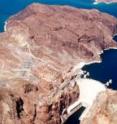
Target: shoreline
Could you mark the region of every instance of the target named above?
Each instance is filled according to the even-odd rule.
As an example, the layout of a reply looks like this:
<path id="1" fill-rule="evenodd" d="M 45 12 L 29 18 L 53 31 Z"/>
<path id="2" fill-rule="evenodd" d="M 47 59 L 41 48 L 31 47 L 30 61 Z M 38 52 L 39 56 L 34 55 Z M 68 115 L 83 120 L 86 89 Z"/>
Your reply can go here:
<path id="1" fill-rule="evenodd" d="M 103 61 L 101 60 L 93 60 L 95 61 L 87 62 L 83 62 L 79 63 L 82 65 L 82 67 L 86 65 L 94 64 L 95 63 L 101 63 Z M 104 54 L 104 52 L 109 50 L 113 49 L 117 50 L 117 47 L 111 47 L 107 48 L 103 50 L 99 53 L 97 54 L 100 55 Z M 81 63 L 82 63 L 83 64 L 81 64 Z"/>
<path id="2" fill-rule="evenodd" d="M 84 66 L 88 66 L 92 64 L 102 63 L 100 62 L 102 62 L 101 58 L 100 60 L 94 60 L 89 62 L 85 62 L 85 60 L 83 63 L 83 61 L 74 66 L 73 71 L 74 73 L 78 68 L 80 70 L 79 75 L 81 76 L 82 75 L 84 71 L 82 70 Z M 101 55 L 104 54 L 105 51 L 112 50 L 114 49 L 117 50 L 117 47 L 110 47 L 105 49 L 101 51 L 99 51 L 101 52 L 97 54 Z"/>
<path id="3" fill-rule="evenodd" d="M 7 23 L 8 25 L 7 19 L 4 23 L 4 28 L 3 32 L 6 32 L 7 30 Z"/>
<path id="4" fill-rule="evenodd" d="M 106 4 L 110 4 L 117 3 L 117 2 L 111 1 L 113 2 L 108 2 L 104 1 L 106 2 L 102 1 L 94 0 L 93 4 L 96 5 L 102 3 Z"/>

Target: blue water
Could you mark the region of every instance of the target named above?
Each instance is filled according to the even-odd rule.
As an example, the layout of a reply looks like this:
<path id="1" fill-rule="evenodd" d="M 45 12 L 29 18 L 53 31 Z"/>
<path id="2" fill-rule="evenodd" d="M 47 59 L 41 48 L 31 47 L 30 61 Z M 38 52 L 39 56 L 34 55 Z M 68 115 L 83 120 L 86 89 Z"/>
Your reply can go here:
<path id="1" fill-rule="evenodd" d="M 105 53 L 101 55 L 102 61 L 102 63 L 101 64 L 97 63 L 99 64 L 95 64 L 95 63 L 88 66 L 88 65 L 83 67 L 83 70 L 85 70 L 89 72 L 90 72 L 90 78 L 91 78 L 104 82 L 102 83 L 106 83 L 109 79 L 112 79 L 113 81 L 112 85 L 110 85 L 110 88 L 112 88 L 116 90 L 117 90 L 117 50 L 111 49 L 112 50 L 107 50 L 104 52 Z"/>
<path id="2" fill-rule="evenodd" d="M 114 39 L 117 43 L 117 36 L 116 34 L 113 38 L 113 41 Z"/>
<path id="3" fill-rule="evenodd" d="M 70 117 L 69 118 L 66 122 L 65 124 L 79 124 L 80 122 L 78 119 L 85 110 L 85 107 L 82 107 L 77 111 Z"/>
<path id="4" fill-rule="evenodd" d="M 68 5 L 80 8 L 91 9 L 95 8 L 96 9 L 100 10 L 100 11 L 108 13 L 116 17 L 117 17 L 117 4 L 114 3 L 110 4 L 105 4 L 103 3 L 95 5 L 93 4 L 93 0 L 0 0 L 0 32 L 3 32 L 4 30 L 4 24 L 5 22 L 10 16 L 15 14 L 26 7 L 28 5 L 34 2 L 45 3 L 43 4 L 60 5 Z M 86 66 L 82 69 L 89 71 L 90 73 L 90 78 L 91 78 L 104 82 L 104 83 L 110 79 L 113 79 L 113 84 L 112 82 L 111 88 L 116 89 L 117 91 L 117 50 L 107 50 L 109 51 L 105 51 L 103 55 L 101 55 L 102 59 L 102 63 L 98 64 L 92 64 L 88 66 Z M 74 117 L 72 117 L 65 123 L 68 124 L 78 124 L 79 122 L 77 119 L 77 115 L 74 115 Z M 113 38 L 116 40 L 117 40 L 117 37 Z"/>
<path id="5" fill-rule="evenodd" d="M 84 8 L 89 9 L 95 8 L 100 10 L 104 12 L 110 13 L 112 15 L 117 17 L 117 4 L 113 3 L 115 4 L 108 4 L 108 5 L 103 3 L 96 5 L 91 4 L 93 3 L 93 0 L 0 0 L 0 32 L 2 32 L 4 27 L 4 24 L 5 20 L 6 20 L 12 15 L 18 12 L 23 9 L 28 5 L 34 2 L 44 3 L 45 4 L 49 4 L 54 5 L 52 4 L 59 5 L 68 5 L 80 8 Z"/>

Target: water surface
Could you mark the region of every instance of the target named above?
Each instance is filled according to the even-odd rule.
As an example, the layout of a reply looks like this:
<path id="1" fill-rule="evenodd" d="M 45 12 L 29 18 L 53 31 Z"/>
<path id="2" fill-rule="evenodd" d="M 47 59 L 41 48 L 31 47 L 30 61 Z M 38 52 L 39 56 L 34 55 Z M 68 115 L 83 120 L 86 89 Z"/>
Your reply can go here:
<path id="1" fill-rule="evenodd" d="M 0 0 L 0 32 L 2 32 L 4 28 L 4 24 L 5 20 L 7 20 L 11 15 L 15 14 L 23 9 L 28 5 L 34 2 L 46 4 L 55 5 L 68 5 L 73 6 L 78 8 L 82 8 L 89 9 L 95 8 L 103 12 L 106 12 L 116 17 L 117 17 L 117 4 L 114 3 L 110 4 L 105 4 L 103 3 L 95 5 L 93 4 L 94 0 Z"/>
<path id="2" fill-rule="evenodd" d="M 117 5 L 116 3 L 108 4 L 101 3 L 96 5 L 93 4 L 94 0 L 0 0 L 0 32 L 3 32 L 4 30 L 4 24 L 5 22 L 10 16 L 15 14 L 23 9 L 28 5 L 34 2 L 42 3 L 52 5 L 68 5 L 73 6 L 79 8 L 92 9 L 96 8 L 95 9 L 101 10 L 100 11 L 108 13 L 116 17 L 117 17 Z M 102 59 L 102 63 L 98 64 L 92 64 L 88 66 L 84 66 L 83 69 L 84 70 L 86 70 L 90 72 L 90 78 L 92 78 L 96 80 L 102 81 L 104 83 L 110 79 L 114 80 L 113 81 L 111 88 L 116 89 L 117 91 L 117 50 L 107 50 L 109 51 L 105 51 L 103 55 L 101 55 Z M 70 117 L 66 123 L 67 124 L 78 124 L 79 122 L 78 118 L 80 113 L 76 113 L 72 116 Z M 116 36 L 115 39 L 117 38 Z M 80 111 L 82 111 L 81 109 Z"/>
<path id="3" fill-rule="evenodd" d="M 101 55 L 102 61 L 101 63 L 96 63 L 89 65 L 84 66 L 83 69 L 84 70 L 88 71 L 90 74 L 90 78 L 98 80 L 104 83 L 105 83 L 109 80 L 112 79 L 113 81 L 112 85 L 110 85 L 110 88 L 117 90 L 117 50 L 113 49 L 109 50 L 107 50 L 104 52 L 105 53 Z"/>

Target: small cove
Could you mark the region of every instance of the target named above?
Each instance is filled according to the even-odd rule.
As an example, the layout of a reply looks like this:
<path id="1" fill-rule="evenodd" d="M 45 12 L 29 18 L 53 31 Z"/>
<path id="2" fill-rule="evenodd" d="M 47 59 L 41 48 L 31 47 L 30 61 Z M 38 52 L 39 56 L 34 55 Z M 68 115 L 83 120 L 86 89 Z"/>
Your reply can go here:
<path id="1" fill-rule="evenodd" d="M 114 39 L 117 43 L 117 33 L 113 38 L 113 41 Z"/>
<path id="2" fill-rule="evenodd" d="M 105 83 L 111 79 L 112 79 L 112 85 L 111 83 L 110 88 L 113 88 L 111 89 L 117 90 L 117 50 L 115 49 L 111 49 L 109 50 L 105 50 L 103 54 L 101 54 L 101 56 L 102 62 L 100 63 L 95 63 L 88 65 L 85 66 L 81 69 L 84 71 L 86 71 L 90 73 L 89 79 L 90 78 L 103 82 L 104 83 Z"/>

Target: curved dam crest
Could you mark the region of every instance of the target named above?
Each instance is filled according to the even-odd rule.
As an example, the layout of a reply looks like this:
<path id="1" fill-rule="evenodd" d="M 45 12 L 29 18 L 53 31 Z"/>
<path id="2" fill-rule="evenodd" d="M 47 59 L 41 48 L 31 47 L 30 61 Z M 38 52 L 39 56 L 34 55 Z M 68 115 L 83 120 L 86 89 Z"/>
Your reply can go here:
<path id="1" fill-rule="evenodd" d="M 73 78 L 67 79 L 63 82 L 65 83 L 62 87 L 58 88 L 59 86 L 60 85 L 55 82 L 63 81 L 63 76 L 62 78 L 60 74 L 58 74 L 60 70 L 58 69 L 59 67 L 62 71 L 64 70 L 61 65 L 59 62 L 57 63 L 58 58 L 57 55 L 49 57 L 49 62 L 46 54 L 46 53 L 50 55 L 52 53 L 51 49 L 50 49 L 43 47 L 40 49 L 35 45 L 36 43 L 32 45 L 34 36 L 30 35 L 25 32 L 23 32 L 23 39 L 21 35 L 18 35 L 18 39 L 14 36 L 17 34 L 11 35 L 13 36 L 8 39 L 12 42 L 12 38 L 14 38 L 14 41 L 17 41 L 17 43 L 14 42 L 13 45 L 9 45 L 4 46 L 4 50 L 8 46 L 10 52 L 11 50 L 13 54 L 7 53 L 14 56 L 18 59 L 22 60 L 21 67 L 19 67 L 20 64 L 15 66 L 18 66 L 18 69 L 7 72 L 8 70 L 4 73 L 2 73 L 3 79 L 5 78 L 4 74 L 12 74 L 9 76 L 14 77 L 14 72 L 16 76 L 17 81 L 16 79 L 16 81 L 19 86 L 13 89 L 17 88 L 15 92 L 19 91 L 17 95 L 21 95 L 22 93 L 22 98 L 19 97 L 21 96 L 15 96 L 16 105 L 16 109 L 18 117 L 23 119 L 25 118 L 25 114 L 23 113 L 24 118 L 22 118 L 22 111 L 27 110 L 25 111 L 30 113 L 30 108 L 33 109 L 32 113 L 28 115 L 27 120 L 33 115 L 32 121 L 38 123 L 37 112 L 38 110 L 38 115 L 39 117 L 43 119 L 44 119 L 49 116 L 44 116 L 40 114 L 39 113 L 46 113 L 45 115 L 47 115 L 47 109 L 51 109 L 53 115 L 51 116 L 54 116 L 59 113 L 55 112 L 55 108 L 57 104 L 62 105 L 58 101 L 62 99 L 62 104 L 66 104 L 66 101 L 64 99 L 68 98 L 72 99 L 65 94 L 68 91 L 70 91 L 70 96 L 73 96 L 74 100 L 78 97 L 79 93 L 79 89 L 77 86 L 73 86 L 72 82 L 74 82 Z M 117 68 L 117 50 L 113 49 L 109 49 L 111 50 L 106 50 L 102 55 L 101 53 L 102 62 L 100 63 L 95 63 L 88 65 L 84 66 L 82 69 L 85 71 L 89 72 L 89 74 L 88 78 L 93 78 L 91 79 L 84 79 L 78 80 L 83 83 L 80 88 L 83 92 L 82 91 L 80 95 L 81 101 L 84 100 L 83 102 L 84 108 L 81 108 L 77 114 L 72 116 L 78 117 L 74 120 L 74 118 L 70 119 L 70 123 L 68 122 L 65 124 L 79 124 L 78 118 L 79 116 L 79 119 L 83 118 L 89 110 L 90 108 L 87 109 L 88 103 L 90 103 L 89 105 L 91 108 L 92 103 L 99 92 L 104 91 L 105 91 L 105 87 L 104 85 L 107 81 L 111 79 L 112 83 L 109 87 L 112 89 L 117 90 L 117 80 L 116 76 Z M 104 12 L 108 12 L 108 13 L 113 15 L 113 16 L 117 17 L 117 13 L 116 12 L 117 8 L 116 4 L 111 4 L 107 5 L 102 3 L 97 5 L 91 4 L 94 2 L 90 0 L 86 0 L 85 2 L 73 0 L 67 0 L 69 1 L 63 0 L 56 1 L 54 0 L 53 1 L 47 0 L 31 0 L 27 1 L 18 0 L 17 3 L 13 0 L 14 5 L 13 8 L 9 7 L 9 0 L 5 3 L 7 1 L 2 1 L 0 0 L 0 2 L 2 6 L 0 13 L 0 31 L 3 31 L 3 26 L 5 22 L 9 17 L 17 12 L 22 9 L 29 4 L 33 2 L 39 2 L 48 4 L 65 5 L 76 6 L 74 7 L 89 9 L 96 8 Z M 35 101 L 35 96 L 37 97 L 41 90 L 43 91 L 42 96 L 53 87 L 58 87 L 54 89 L 56 91 L 51 95 L 54 96 L 53 94 L 57 94 L 58 96 L 57 101 L 51 105 L 45 105 L 42 101 L 47 99 L 47 97 L 42 97 L 41 98 L 41 94 L 38 99 L 40 100 L 38 105 L 38 109 L 36 103 L 32 108 L 32 101 Z M 60 57 L 59 61 L 62 60 L 62 61 L 67 63 L 67 62 L 64 58 L 66 57 L 72 60 L 72 57 L 70 58 L 67 52 L 63 52 L 63 53 L 58 55 Z M 95 92 L 96 90 L 98 91 L 94 93 L 96 94 L 92 94 L 93 89 L 90 93 L 90 88 L 89 86 L 91 82 L 92 82 L 96 83 L 96 86 L 92 85 L 91 89 L 95 88 Z M 68 112 L 72 111 L 72 108 L 74 111 L 74 105 L 76 108 L 77 104 L 74 103 L 69 107 Z M 40 51 L 37 50 L 42 50 L 42 54 L 43 52 L 45 56 L 45 58 L 39 58 L 44 56 L 39 55 Z M 73 47 L 77 49 L 78 48 L 73 45 L 75 44 L 68 44 L 68 47 Z M 29 43 L 27 43 L 28 39 L 24 36 L 30 36 L 31 39 Z M 54 31 L 58 31 L 61 30 L 61 27 L 54 28 Z M 9 106 L 9 103 L 7 106 L 7 99 L 3 100 L 5 101 L 4 107 Z M 48 85 L 48 82 L 50 82 L 53 81 L 54 86 Z M 8 87 L 16 86 L 14 79 L 12 86 L 8 85 Z M 59 90 L 63 90 L 62 95 L 61 97 L 59 93 L 58 92 Z M 35 84 L 34 85 L 24 84 L 28 83 L 28 81 L 32 81 L 30 82 Z M 81 116 L 78 114 L 82 111 L 86 112 Z M 54 62 L 53 66 L 49 63 L 51 63 L 51 57 Z M 104 83 L 99 86 L 99 88 L 98 89 L 98 84 L 100 84 L 99 80 L 100 81 Z M 3 5 L 7 5 L 8 9 L 4 9 Z M 8 96 L 11 101 L 12 101 L 11 96 L 12 98 L 12 94 L 10 97 L 7 95 L 4 97 Z M 23 79 L 21 80 L 17 79 L 19 76 Z M 30 100 L 30 96 L 33 100 L 30 102 L 27 101 Z M 11 58 L 5 56 L 6 60 Z M 3 69 L 5 68 L 4 63 L 0 62 L 3 64 Z M 14 64 L 11 63 L 8 65 L 12 65 L 14 68 Z M 25 28 L 25 24 L 23 28 L 27 30 L 29 28 Z M 15 56 L 14 52 L 20 57 Z M 42 85 L 40 82 L 40 76 L 41 77 Z M 34 35 L 37 39 L 40 37 L 36 37 L 38 35 Z M 16 33 L 18 34 L 18 28 L 16 28 L 17 32 Z M 26 40 L 26 43 L 26 44 L 22 41 Z M 34 49 L 30 49 L 33 45 Z M 43 107 L 40 107 L 42 103 L 43 103 Z M 55 121 L 55 119 L 51 118 L 51 120 Z M 92 55 L 89 51 L 89 55 Z M 39 63 L 39 67 L 35 67 L 38 65 Z M 79 67 L 79 69 L 82 65 L 82 63 Z M 31 73 L 33 67 L 33 73 Z M 66 85 L 68 89 L 65 89 Z M 22 90 L 26 90 L 23 93 Z M 11 80 L 8 79 L 6 82 Z M 26 100 L 24 103 L 23 99 Z M 4 28 L 6 31 L 6 26 Z M 36 53 L 34 51 L 39 51 Z M 92 79 L 95 79 L 94 82 Z M 11 24 L 12 26 L 12 22 L 11 20 Z M 56 52 L 54 51 L 54 53 L 58 53 Z M 27 81 L 24 83 L 23 81 Z M 72 92 L 73 90 L 74 88 L 74 92 Z M 78 104 L 79 106 L 79 102 L 78 100 Z M 67 44 L 63 44 L 66 45 L 67 47 Z M 64 65 L 67 66 L 67 64 Z M 18 24 L 17 22 L 16 25 Z M 35 27 L 34 30 L 36 29 Z M 74 31 L 69 31 L 72 32 Z M 88 92 L 87 94 L 85 93 Z M 52 102 L 50 99 L 49 100 Z M 54 100 L 56 99 L 55 97 Z M 85 103 L 88 102 L 87 104 Z M 24 105 L 25 102 L 25 107 Z"/>

